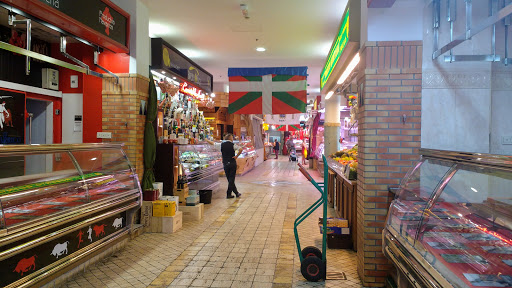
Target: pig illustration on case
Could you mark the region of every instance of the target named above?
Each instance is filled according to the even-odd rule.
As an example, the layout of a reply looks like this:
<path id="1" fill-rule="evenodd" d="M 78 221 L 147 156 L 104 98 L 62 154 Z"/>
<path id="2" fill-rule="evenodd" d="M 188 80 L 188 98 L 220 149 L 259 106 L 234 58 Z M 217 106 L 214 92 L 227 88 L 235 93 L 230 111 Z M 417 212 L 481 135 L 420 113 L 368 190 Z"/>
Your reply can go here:
<path id="1" fill-rule="evenodd" d="M 51 254 L 52 255 L 56 257 L 58 260 L 59 256 L 61 256 L 68 253 L 68 247 L 69 241 L 67 241 L 65 242 L 60 244 L 56 244 Z"/>
<path id="2" fill-rule="evenodd" d="M 116 218 L 114 221 L 112 226 L 116 229 L 120 228 L 121 226 L 122 228 L 122 222 L 123 218 L 122 217 L 120 218 Z"/>
<path id="3" fill-rule="evenodd" d="M 102 235 L 105 235 L 105 233 L 104 229 L 106 225 L 104 224 L 100 225 L 95 225 L 94 224 L 93 229 L 95 233 L 95 236 L 98 237 Z"/>

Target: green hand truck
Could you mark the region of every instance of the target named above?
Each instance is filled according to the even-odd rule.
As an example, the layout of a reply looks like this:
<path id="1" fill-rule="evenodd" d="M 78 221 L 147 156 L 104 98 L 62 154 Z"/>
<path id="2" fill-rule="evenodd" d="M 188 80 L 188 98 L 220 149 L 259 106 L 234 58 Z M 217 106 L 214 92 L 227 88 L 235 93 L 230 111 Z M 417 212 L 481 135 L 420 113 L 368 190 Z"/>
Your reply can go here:
<path id="1" fill-rule="evenodd" d="M 324 166 L 324 183 L 317 183 L 302 165 L 298 163 L 299 170 L 317 189 L 321 193 L 321 197 L 295 220 L 294 225 L 294 231 L 295 239 L 301 263 L 301 272 L 304 278 L 309 281 L 314 282 L 326 279 L 326 256 L 327 212 L 328 167 L 325 155 L 322 155 Z M 299 225 L 317 209 L 321 206 L 323 204 L 323 215 L 322 238 L 322 251 L 314 246 L 305 247 L 302 251 L 301 248 L 297 228 Z"/>

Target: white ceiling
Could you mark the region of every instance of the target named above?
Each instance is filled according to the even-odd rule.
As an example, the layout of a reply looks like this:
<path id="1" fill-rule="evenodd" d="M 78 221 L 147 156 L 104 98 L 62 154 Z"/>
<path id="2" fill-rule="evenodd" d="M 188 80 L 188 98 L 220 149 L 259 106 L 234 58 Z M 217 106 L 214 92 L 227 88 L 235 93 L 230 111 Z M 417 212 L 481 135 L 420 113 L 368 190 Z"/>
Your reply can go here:
<path id="1" fill-rule="evenodd" d="M 163 38 L 213 75 L 215 88 L 228 83 L 227 71 L 229 67 L 262 67 L 309 66 L 308 89 L 311 98 L 319 94 L 319 76 L 330 48 L 338 29 L 347 0 L 181 0 L 177 1 L 159 0 L 147 0 L 145 2 L 149 9 L 150 19 L 150 36 Z M 250 19 L 244 19 L 239 5 L 247 3 Z M 256 52 L 255 47 L 265 47 L 267 52 Z"/>

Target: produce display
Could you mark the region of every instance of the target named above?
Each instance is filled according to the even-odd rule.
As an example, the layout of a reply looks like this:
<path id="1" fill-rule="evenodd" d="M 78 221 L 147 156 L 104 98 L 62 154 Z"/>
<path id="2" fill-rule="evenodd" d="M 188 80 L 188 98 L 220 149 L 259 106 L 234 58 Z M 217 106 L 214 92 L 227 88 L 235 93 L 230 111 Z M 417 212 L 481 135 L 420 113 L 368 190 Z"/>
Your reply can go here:
<path id="1" fill-rule="evenodd" d="M 342 150 L 337 152 L 330 156 L 331 158 L 342 165 L 346 167 L 349 167 L 350 171 L 349 179 L 357 179 L 357 174 L 358 162 L 357 158 L 358 154 L 358 147 L 356 144 L 353 148 L 347 149 Z"/>

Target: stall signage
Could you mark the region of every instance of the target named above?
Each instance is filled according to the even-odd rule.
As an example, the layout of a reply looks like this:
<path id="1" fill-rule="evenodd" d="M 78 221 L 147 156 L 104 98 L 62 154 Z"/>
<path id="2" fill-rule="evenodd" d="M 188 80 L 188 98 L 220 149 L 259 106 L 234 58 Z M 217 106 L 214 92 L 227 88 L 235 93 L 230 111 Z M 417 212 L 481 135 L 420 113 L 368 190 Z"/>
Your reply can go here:
<path id="1" fill-rule="evenodd" d="M 169 44 L 164 41 L 160 38 L 152 38 L 152 69 L 163 69 L 173 73 L 187 80 L 207 92 L 212 92 L 212 82 L 213 76 L 195 63 Z"/>
<path id="2" fill-rule="evenodd" d="M 189 86 L 187 82 L 183 82 L 181 83 L 180 84 L 180 89 L 179 91 L 184 94 L 191 96 L 197 99 L 203 99 L 204 97 L 204 93 L 203 95 L 202 90 L 195 88 L 197 87 Z"/>
<path id="3" fill-rule="evenodd" d="M 85 1 L 67 0 L 39 0 L 47 5 L 80 22 L 86 26 L 119 43 L 124 46 L 128 46 L 127 39 L 127 34 L 129 22 L 128 18 L 120 13 L 114 8 L 101 0 L 89 0 Z"/>
<path id="4" fill-rule="evenodd" d="M 0 277 L 0 286 L 3 287 L 13 283 L 56 262 L 61 260 L 78 251 L 87 251 L 89 245 L 113 235 L 122 230 L 126 227 L 126 211 L 111 217 L 91 224 L 82 228 L 66 234 L 58 238 L 42 244 L 21 253 L 15 255 L 0 262 L 1 267 L 3 267 L 2 277 Z"/>
<path id="5" fill-rule="evenodd" d="M 333 71 L 349 40 L 349 9 L 347 9 L 342 22 L 338 35 L 335 40 L 332 46 L 330 51 L 325 65 L 322 71 L 321 76 L 321 88 L 322 90 L 324 85 L 325 85 Z"/>
<path id="6" fill-rule="evenodd" d="M 24 144 L 25 114 L 25 94 L 8 90 L 4 90 L 0 89 L 0 144 Z"/>

